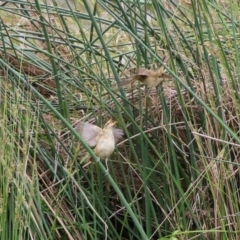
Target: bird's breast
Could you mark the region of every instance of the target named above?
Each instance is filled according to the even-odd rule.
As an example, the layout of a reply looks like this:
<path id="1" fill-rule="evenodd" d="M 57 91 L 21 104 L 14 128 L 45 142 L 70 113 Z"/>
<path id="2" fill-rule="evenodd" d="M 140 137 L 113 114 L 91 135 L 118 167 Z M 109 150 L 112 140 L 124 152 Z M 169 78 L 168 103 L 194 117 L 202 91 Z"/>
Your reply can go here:
<path id="1" fill-rule="evenodd" d="M 112 132 L 112 130 L 110 134 L 110 132 L 106 134 L 102 134 L 99 138 L 97 142 L 97 144 L 94 150 L 95 154 L 99 157 L 102 158 L 106 158 L 110 156 L 114 150 L 115 148 L 115 143 L 114 136 Z"/>
<path id="2" fill-rule="evenodd" d="M 161 80 L 162 79 L 157 76 L 148 76 L 148 78 L 147 76 L 143 82 L 145 84 L 149 86 L 147 87 L 151 87 L 149 88 L 157 86 L 161 81 Z"/>

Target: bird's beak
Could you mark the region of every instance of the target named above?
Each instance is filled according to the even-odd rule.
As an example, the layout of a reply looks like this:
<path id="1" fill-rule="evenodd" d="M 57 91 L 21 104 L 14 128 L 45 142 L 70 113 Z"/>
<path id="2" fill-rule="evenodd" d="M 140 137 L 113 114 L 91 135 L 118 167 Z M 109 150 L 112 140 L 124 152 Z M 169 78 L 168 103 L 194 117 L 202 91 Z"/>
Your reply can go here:
<path id="1" fill-rule="evenodd" d="M 112 119 L 112 118 L 106 123 L 109 125 L 114 126 L 117 122 L 116 120 L 115 123 Z"/>

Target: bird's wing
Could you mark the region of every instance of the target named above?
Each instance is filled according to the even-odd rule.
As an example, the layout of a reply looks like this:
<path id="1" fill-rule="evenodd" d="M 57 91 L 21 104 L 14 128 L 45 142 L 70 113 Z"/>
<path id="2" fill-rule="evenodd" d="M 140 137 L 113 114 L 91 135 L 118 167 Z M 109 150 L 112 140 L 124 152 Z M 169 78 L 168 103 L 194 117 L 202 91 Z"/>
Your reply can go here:
<path id="1" fill-rule="evenodd" d="M 136 80 L 138 80 L 142 82 L 144 82 L 144 79 L 145 81 L 147 77 L 152 77 L 152 72 L 149 70 L 144 68 L 140 68 L 138 71 L 138 73 L 134 75 L 133 76 L 132 78 Z"/>
<path id="2" fill-rule="evenodd" d="M 97 143 L 97 136 L 101 131 L 102 129 L 97 126 L 90 123 L 84 122 L 79 122 L 76 126 L 76 131 L 80 134 L 83 139 L 90 147 L 94 147 Z"/>
<path id="3" fill-rule="evenodd" d="M 151 71 L 145 68 L 142 68 L 138 69 L 137 75 L 136 73 L 135 76 L 146 76 L 146 77 L 151 75 Z"/>
<path id="4" fill-rule="evenodd" d="M 113 133 L 115 141 L 116 144 L 121 138 L 122 138 L 124 134 L 122 129 L 114 128 L 113 129 Z"/>
<path id="5" fill-rule="evenodd" d="M 134 82 L 132 78 L 128 78 L 130 79 L 121 80 L 119 84 L 121 86 L 123 86 Z"/>

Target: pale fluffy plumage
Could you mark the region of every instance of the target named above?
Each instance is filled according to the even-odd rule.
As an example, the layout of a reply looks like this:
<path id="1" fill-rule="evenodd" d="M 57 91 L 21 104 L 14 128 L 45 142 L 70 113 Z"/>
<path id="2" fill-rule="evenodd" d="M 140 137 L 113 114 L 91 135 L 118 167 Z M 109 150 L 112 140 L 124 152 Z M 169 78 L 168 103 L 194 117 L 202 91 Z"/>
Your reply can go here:
<path id="1" fill-rule="evenodd" d="M 90 123 L 84 122 L 79 122 L 76 126 L 76 130 L 82 137 L 90 147 L 95 147 L 94 151 L 97 156 L 101 158 L 107 158 L 111 155 L 115 148 L 115 144 L 121 139 L 123 135 L 123 131 L 120 129 L 113 128 L 116 122 L 112 122 L 111 118 L 105 125 L 103 129 L 97 126 Z"/>

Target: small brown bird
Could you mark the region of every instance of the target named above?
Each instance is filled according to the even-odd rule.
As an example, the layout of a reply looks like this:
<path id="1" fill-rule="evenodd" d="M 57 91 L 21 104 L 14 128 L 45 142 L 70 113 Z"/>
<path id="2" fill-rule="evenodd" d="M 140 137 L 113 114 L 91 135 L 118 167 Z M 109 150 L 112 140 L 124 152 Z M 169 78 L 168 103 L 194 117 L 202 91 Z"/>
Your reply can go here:
<path id="1" fill-rule="evenodd" d="M 90 147 L 95 147 L 94 150 L 95 154 L 100 158 L 104 158 L 107 159 L 113 152 L 115 148 L 115 144 L 122 138 L 123 134 L 123 130 L 121 129 L 114 128 L 116 122 L 113 122 L 111 118 L 104 126 L 103 130 L 99 127 L 90 123 L 84 122 L 79 122 L 76 126 L 76 130 L 82 137 Z"/>
<path id="2" fill-rule="evenodd" d="M 143 68 L 138 69 L 138 72 L 131 77 L 131 78 L 124 80 L 121 81 L 119 85 L 121 86 L 129 84 L 133 84 L 136 80 L 138 80 L 149 87 L 156 87 L 160 83 L 166 78 L 170 78 L 170 75 L 166 74 L 166 71 L 163 66 L 160 66 L 159 68 L 155 70 L 151 70 Z M 167 59 L 166 56 L 164 60 L 166 63 Z"/>

